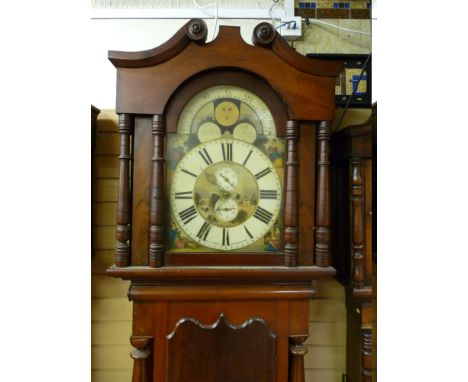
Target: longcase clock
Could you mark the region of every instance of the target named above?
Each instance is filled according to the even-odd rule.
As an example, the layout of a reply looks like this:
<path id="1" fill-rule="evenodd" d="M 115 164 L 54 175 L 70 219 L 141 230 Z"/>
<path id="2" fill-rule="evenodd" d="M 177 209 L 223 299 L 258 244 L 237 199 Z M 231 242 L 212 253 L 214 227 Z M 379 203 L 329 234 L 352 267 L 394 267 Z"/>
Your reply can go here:
<path id="1" fill-rule="evenodd" d="M 312 280 L 335 275 L 335 270 L 330 265 L 331 251 L 329 155 L 330 123 L 334 118 L 334 81 L 343 68 L 340 64 L 309 59 L 293 51 L 269 23 L 262 23 L 255 27 L 251 46 L 242 40 L 238 27 L 221 26 L 215 41 L 206 44 L 207 28 L 203 20 L 193 19 L 182 27 L 169 41 L 154 49 L 140 52 L 109 52 L 109 59 L 117 69 L 117 107 L 121 143 L 115 265 L 108 270 L 108 274 L 132 281 L 128 295 L 133 304 L 132 356 L 134 360 L 133 381 L 183 382 L 232 381 L 304 381 L 303 359 L 308 332 L 309 300 L 315 296 Z"/>

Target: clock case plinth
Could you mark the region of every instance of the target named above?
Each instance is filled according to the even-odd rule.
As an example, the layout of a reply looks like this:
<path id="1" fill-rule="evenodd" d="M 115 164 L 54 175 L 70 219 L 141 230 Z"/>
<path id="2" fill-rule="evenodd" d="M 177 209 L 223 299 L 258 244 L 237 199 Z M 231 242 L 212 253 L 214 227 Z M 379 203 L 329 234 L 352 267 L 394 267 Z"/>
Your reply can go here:
<path id="1" fill-rule="evenodd" d="M 181 28 L 169 41 L 154 49 L 138 52 L 109 52 L 109 59 L 117 69 L 117 106 L 121 141 L 115 265 L 107 271 L 110 276 L 131 280 L 129 299 L 133 302 L 132 357 L 134 361 L 133 381 L 185 381 L 187 377 L 177 372 L 182 366 L 191 370 L 192 381 L 205 381 L 221 377 L 225 380 L 304 381 L 303 358 L 306 350 L 303 344 L 308 335 L 309 300 L 315 296 L 313 280 L 334 275 L 336 271 L 331 266 L 331 247 L 329 154 L 330 124 L 334 117 L 334 89 L 336 76 L 342 71 L 342 64 L 309 59 L 293 51 L 269 23 L 261 23 L 254 30 L 252 46 L 244 42 L 237 27 L 221 26 L 215 41 L 206 43 L 207 27 L 203 20 L 193 19 Z M 284 216 L 284 248 L 277 254 L 222 253 L 170 254 L 165 249 L 166 212 L 165 137 L 175 131 L 178 114 L 193 93 L 210 84 L 239 84 L 263 98 L 275 116 L 279 136 L 285 139 L 285 171 L 283 196 Z M 183 351 L 187 340 L 200 337 L 207 340 L 200 343 L 200 355 L 210 351 L 217 342 L 230 344 L 225 350 L 200 359 Z M 243 375 L 240 370 L 248 368 L 249 352 L 258 354 L 259 374 Z"/>

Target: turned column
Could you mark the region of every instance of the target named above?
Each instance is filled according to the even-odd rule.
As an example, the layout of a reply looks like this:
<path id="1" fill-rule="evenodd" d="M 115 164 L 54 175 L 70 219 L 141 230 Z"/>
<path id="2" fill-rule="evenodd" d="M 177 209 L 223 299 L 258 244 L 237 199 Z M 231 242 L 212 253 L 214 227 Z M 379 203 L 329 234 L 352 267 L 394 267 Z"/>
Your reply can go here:
<path id="1" fill-rule="evenodd" d="M 130 265 L 130 231 L 131 233 L 130 220 L 131 217 L 130 212 L 130 162 L 131 158 L 130 149 L 130 141 L 133 128 L 132 117 L 128 114 L 119 114 L 119 121 L 120 147 L 119 163 L 120 161 L 118 192 L 116 224 L 117 222 L 116 233 L 117 244 L 115 254 L 115 265 L 118 267 L 126 267 Z"/>
<path id="2" fill-rule="evenodd" d="M 351 277 L 353 288 L 363 288 L 365 283 L 364 250 L 364 216 L 363 218 L 364 208 L 363 179 L 362 172 L 363 163 L 361 158 L 357 157 L 352 157 L 350 161 L 351 187 L 350 199 L 351 211 L 351 264 Z"/>
<path id="3" fill-rule="evenodd" d="M 131 357 L 134 361 L 133 373 L 132 378 L 132 382 L 152 382 L 151 375 L 151 351 L 150 346 L 152 337 L 140 336 L 133 336 L 129 339 L 131 343 L 134 348 L 130 353 Z"/>
<path id="4" fill-rule="evenodd" d="M 149 267 L 161 267 L 163 264 L 164 242 L 164 226 L 165 222 L 164 205 L 164 148 L 165 126 L 165 121 L 163 115 L 154 115 L 152 125 L 153 145 L 151 193 L 150 206 L 150 233 L 149 256 Z"/>
<path id="5" fill-rule="evenodd" d="M 294 267 L 298 265 L 298 250 L 297 241 L 298 211 L 297 199 L 298 181 L 297 177 L 298 167 L 298 153 L 299 125 L 297 121 L 288 121 L 286 127 L 286 155 L 285 178 L 285 192 L 284 223 L 285 260 L 285 266 Z"/>
<path id="6" fill-rule="evenodd" d="M 303 344 L 308 336 L 289 336 L 290 344 L 289 348 L 290 354 L 290 365 L 289 382 L 305 382 L 304 363 L 304 356 L 307 352 L 307 348 Z"/>
<path id="7" fill-rule="evenodd" d="M 331 252 L 331 239 L 330 216 L 330 163 L 329 157 L 330 149 L 330 135 L 331 133 L 330 122 L 326 121 L 321 121 L 318 126 L 317 141 L 317 168 L 316 205 L 316 217 L 315 240 L 315 265 L 322 267 L 326 267 L 330 266 Z"/>
<path id="8" fill-rule="evenodd" d="M 361 364 L 362 382 L 372 382 L 372 366 L 373 368 L 372 361 L 372 327 L 361 327 Z"/>

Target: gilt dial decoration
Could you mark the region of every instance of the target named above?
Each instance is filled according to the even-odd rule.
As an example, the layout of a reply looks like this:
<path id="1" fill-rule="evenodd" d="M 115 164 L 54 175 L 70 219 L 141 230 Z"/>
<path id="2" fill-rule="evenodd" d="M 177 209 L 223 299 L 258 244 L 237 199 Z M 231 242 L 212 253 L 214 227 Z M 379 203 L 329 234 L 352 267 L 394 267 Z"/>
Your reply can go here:
<path id="1" fill-rule="evenodd" d="M 168 136 L 168 191 L 170 211 L 169 247 L 174 251 L 219 251 L 276 252 L 280 250 L 282 222 L 282 205 L 283 161 L 284 146 L 281 138 L 277 137 L 273 116 L 265 103 L 254 93 L 236 86 L 214 86 L 200 92 L 187 102 L 180 115 L 176 134 Z"/>
<path id="2" fill-rule="evenodd" d="M 268 231 L 278 216 L 281 202 L 281 186 L 278 174 L 269 158 L 256 147 L 244 142 L 232 139 L 216 139 L 200 145 L 191 150 L 179 163 L 173 176 L 170 198 L 173 209 L 173 215 L 181 229 L 193 240 L 209 248 L 225 250 L 242 248 L 256 241 Z"/>

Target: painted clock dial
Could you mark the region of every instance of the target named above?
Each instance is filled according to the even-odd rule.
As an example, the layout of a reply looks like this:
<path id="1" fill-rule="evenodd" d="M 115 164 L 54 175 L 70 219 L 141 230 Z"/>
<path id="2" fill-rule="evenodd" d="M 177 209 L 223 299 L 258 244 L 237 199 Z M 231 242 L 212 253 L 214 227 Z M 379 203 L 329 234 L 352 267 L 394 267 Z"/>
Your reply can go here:
<path id="1" fill-rule="evenodd" d="M 254 243 L 266 234 L 278 217 L 282 196 L 280 179 L 271 161 L 263 152 L 251 144 L 239 140 L 223 138 L 212 140 L 195 147 L 180 161 L 173 176 L 170 197 L 173 215 L 181 229 L 194 241 L 212 249 L 227 250 L 242 248 Z"/>
<path id="2" fill-rule="evenodd" d="M 169 248 L 175 251 L 216 251 L 275 252 L 280 250 L 282 222 L 283 147 L 282 139 L 276 136 L 275 120 L 265 102 L 251 91 L 235 86 L 221 86 L 217 85 L 204 90 L 189 100 L 181 112 L 176 133 L 168 136 L 168 199 L 170 210 Z"/>

